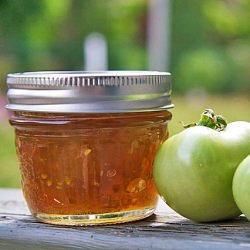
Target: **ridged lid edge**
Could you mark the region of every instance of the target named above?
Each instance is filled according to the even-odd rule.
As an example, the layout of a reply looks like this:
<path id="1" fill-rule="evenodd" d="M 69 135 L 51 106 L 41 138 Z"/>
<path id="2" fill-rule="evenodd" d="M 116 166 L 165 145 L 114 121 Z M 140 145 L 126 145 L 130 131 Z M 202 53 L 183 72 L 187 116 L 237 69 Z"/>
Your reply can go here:
<path id="1" fill-rule="evenodd" d="M 157 85 L 161 84 L 166 83 L 166 79 L 170 77 L 170 73 L 165 72 L 149 71 L 117 71 L 95 72 L 73 71 L 75 72 L 63 71 L 42 71 L 40 72 L 35 72 L 15 73 L 7 75 L 7 83 L 9 87 L 17 86 L 22 87 L 26 86 L 39 87 L 77 87 L 100 86 L 119 86 L 144 85 Z"/>

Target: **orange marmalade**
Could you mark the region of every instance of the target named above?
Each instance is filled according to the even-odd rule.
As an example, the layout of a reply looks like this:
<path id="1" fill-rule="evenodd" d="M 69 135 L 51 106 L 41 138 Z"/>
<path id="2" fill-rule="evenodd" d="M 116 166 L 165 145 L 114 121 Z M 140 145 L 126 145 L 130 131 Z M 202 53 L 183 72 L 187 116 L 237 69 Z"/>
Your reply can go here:
<path id="1" fill-rule="evenodd" d="M 165 74 L 153 82 L 155 76 L 150 76 L 130 78 L 119 72 L 121 79 L 114 78 L 120 85 L 113 86 L 114 79 L 109 76 L 99 76 L 97 80 L 92 76 L 85 79 L 85 73 L 78 74 L 76 79 L 74 73 L 58 81 L 54 72 L 40 79 L 40 74 L 27 77 L 22 75 L 22 80 L 19 76 L 9 76 L 9 103 L 8 108 L 14 111 L 10 121 L 11 125 L 15 128 L 17 153 L 20 165 L 23 192 L 30 211 L 37 219 L 49 223 L 65 225 L 89 225 L 118 223 L 142 219 L 152 214 L 157 206 L 158 195 L 153 178 L 153 161 L 159 147 L 168 137 L 168 123 L 171 119 L 171 114 L 166 108 L 156 107 L 150 108 L 152 104 L 161 106 L 166 103 L 168 85 L 165 89 Z M 136 81 L 130 86 L 132 80 Z M 82 82 L 77 83 L 80 78 Z"/>

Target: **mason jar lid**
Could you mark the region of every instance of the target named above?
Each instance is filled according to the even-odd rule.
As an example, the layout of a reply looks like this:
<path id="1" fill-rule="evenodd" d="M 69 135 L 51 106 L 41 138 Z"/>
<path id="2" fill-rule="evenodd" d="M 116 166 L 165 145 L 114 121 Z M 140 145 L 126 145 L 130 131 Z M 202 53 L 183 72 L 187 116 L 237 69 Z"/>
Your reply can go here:
<path id="1" fill-rule="evenodd" d="M 160 110 L 165 109 L 172 108 L 171 99 L 171 88 L 170 73 L 165 72 L 147 71 L 111 71 L 95 72 L 73 71 L 47 71 L 43 72 L 32 72 L 8 74 L 7 79 L 8 90 L 7 95 L 9 102 L 5 108 L 18 111 L 43 112 L 70 113 L 99 113 L 122 112 L 134 112 Z"/>

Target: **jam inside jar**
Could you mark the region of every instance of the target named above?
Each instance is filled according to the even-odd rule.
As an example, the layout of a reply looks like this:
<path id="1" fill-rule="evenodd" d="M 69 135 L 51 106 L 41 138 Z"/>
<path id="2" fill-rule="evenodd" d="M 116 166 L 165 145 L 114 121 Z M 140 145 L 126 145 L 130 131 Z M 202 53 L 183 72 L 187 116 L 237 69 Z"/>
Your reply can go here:
<path id="1" fill-rule="evenodd" d="M 24 195 L 29 208 L 34 217 L 41 221 L 54 224 L 69 225 L 81 225 L 111 224 L 137 220 L 147 217 L 153 213 L 157 205 L 158 195 L 153 178 L 153 166 L 154 158 L 159 147 L 168 138 L 168 123 L 171 119 L 171 114 L 168 110 L 173 107 L 171 100 L 171 82 L 170 73 L 166 72 L 146 71 L 104 71 L 96 72 L 74 71 L 48 71 L 44 72 L 29 72 L 8 74 L 7 79 L 8 90 L 7 95 L 9 102 L 6 107 L 14 112 L 9 121 L 15 129 L 16 137 L 16 145 L 22 179 L 22 186 Z"/>
<path id="2" fill-rule="evenodd" d="M 158 196 L 152 174 L 154 157 L 158 148 L 168 136 L 167 123 L 171 118 L 171 113 L 167 111 L 157 111 L 153 112 L 128 113 L 106 114 L 65 114 L 45 113 L 15 112 L 10 121 L 15 128 L 17 152 L 21 171 L 23 192 L 30 210 L 34 216 L 43 221 L 58 224 L 78 225 L 106 223 L 116 223 L 140 219 L 151 215 L 156 207 Z"/>

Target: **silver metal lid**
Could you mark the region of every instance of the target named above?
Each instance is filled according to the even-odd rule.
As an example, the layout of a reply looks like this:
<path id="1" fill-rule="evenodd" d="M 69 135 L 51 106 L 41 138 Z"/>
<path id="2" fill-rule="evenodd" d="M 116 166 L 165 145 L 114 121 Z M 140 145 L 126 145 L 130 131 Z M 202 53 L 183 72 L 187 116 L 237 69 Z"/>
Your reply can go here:
<path id="1" fill-rule="evenodd" d="M 58 71 L 52 72 L 48 71 L 46 72 L 32 72 L 8 74 L 7 79 L 8 90 L 7 95 L 10 103 L 5 107 L 11 110 L 43 112 L 78 113 L 99 113 L 122 112 L 134 112 L 158 110 L 172 108 L 171 99 L 171 88 L 170 73 L 150 71 L 113 71 L 95 72 L 73 71 Z"/>

